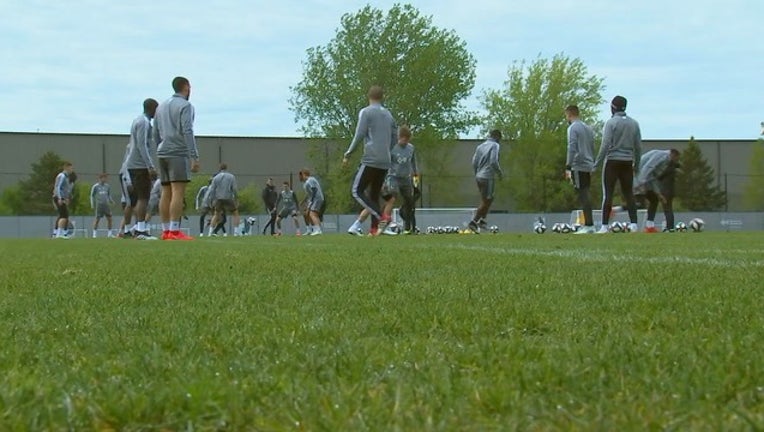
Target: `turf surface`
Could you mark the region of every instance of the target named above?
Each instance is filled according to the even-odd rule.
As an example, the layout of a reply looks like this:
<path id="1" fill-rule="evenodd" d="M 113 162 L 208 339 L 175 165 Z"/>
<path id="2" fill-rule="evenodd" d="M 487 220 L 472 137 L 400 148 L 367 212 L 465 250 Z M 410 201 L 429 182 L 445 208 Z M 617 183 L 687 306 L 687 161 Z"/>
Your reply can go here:
<path id="1" fill-rule="evenodd" d="M 356 238 L 349 236 L 201 239 L 191 242 L 147 242 L 120 240 L 0 240 L 0 332 L 3 336 L 0 354 L 0 430 L 475 430 L 762 430 L 764 419 L 764 233 L 724 233 L 582 236 L 547 234 L 452 235 L 391 238 Z"/>

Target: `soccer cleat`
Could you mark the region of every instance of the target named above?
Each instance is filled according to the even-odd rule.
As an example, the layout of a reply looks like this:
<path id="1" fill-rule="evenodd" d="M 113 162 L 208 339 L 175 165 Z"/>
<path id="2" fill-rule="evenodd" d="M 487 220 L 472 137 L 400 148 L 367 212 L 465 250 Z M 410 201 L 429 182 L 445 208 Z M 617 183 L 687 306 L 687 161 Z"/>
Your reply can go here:
<path id="1" fill-rule="evenodd" d="M 189 240 L 194 240 L 194 238 L 190 236 L 187 235 L 181 231 L 170 231 L 168 240 L 180 240 L 184 241 Z"/>
<path id="2" fill-rule="evenodd" d="M 158 238 L 150 235 L 148 232 L 144 232 L 136 231 L 135 233 L 135 237 L 133 237 L 137 240 L 158 240 Z"/>
<path id="3" fill-rule="evenodd" d="M 64 234 L 65 235 L 60 235 L 53 238 L 59 239 L 63 239 L 68 240 L 72 238 L 68 235 Z"/>
<path id="4" fill-rule="evenodd" d="M 161 240 L 171 240 L 170 235 L 170 231 L 163 231 L 161 236 Z"/>
<path id="5" fill-rule="evenodd" d="M 573 234 L 592 234 L 596 233 L 595 227 L 591 226 L 583 226 Z"/>
<path id="6" fill-rule="evenodd" d="M 486 220 L 484 218 L 480 218 L 477 224 L 481 230 L 484 230 L 488 228 Z"/>
<path id="7" fill-rule="evenodd" d="M 363 230 L 360 226 L 356 227 L 351 226 L 348 230 L 347 233 L 351 235 L 358 236 L 362 236 L 364 235 Z"/>
<path id="8" fill-rule="evenodd" d="M 309 236 L 318 236 L 323 234 L 324 233 L 320 230 L 315 230 L 309 234 L 311 235 Z"/>
<path id="9" fill-rule="evenodd" d="M 639 228 L 638 224 L 634 223 L 631 223 L 629 226 L 629 231 L 632 233 L 637 233 L 639 232 Z"/>
<path id="10" fill-rule="evenodd" d="M 596 231 L 596 234 L 605 234 L 609 233 L 609 230 L 608 225 L 601 225 L 603 226 L 599 229 L 601 230 Z"/>
<path id="11" fill-rule="evenodd" d="M 389 225 L 381 232 L 385 235 L 387 235 L 394 236 L 399 234 L 397 233 L 392 225 Z"/>
<path id="12" fill-rule="evenodd" d="M 377 236 L 379 232 L 379 229 L 376 227 L 372 227 L 369 232 L 369 236 Z"/>
<path id="13" fill-rule="evenodd" d="M 656 227 L 652 226 L 654 227 L 646 227 L 644 230 L 645 233 L 658 233 L 659 231 Z"/>
<path id="14" fill-rule="evenodd" d="M 478 225 L 475 221 L 470 221 L 467 226 L 469 229 L 471 231 L 476 234 L 478 234 L 480 233 L 480 229 Z"/>

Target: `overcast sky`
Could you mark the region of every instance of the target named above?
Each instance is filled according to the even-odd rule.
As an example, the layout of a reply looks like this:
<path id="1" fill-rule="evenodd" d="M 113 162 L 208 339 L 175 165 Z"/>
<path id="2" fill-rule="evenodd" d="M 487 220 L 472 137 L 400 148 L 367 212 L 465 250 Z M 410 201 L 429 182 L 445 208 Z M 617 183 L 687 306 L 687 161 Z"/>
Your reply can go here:
<path id="1" fill-rule="evenodd" d="M 0 0 L 0 131 L 127 133 L 132 119 L 141 113 L 141 101 L 148 96 L 162 101 L 171 95 L 170 79 L 179 74 L 191 79 L 197 116 L 195 131 L 200 135 L 300 136 L 288 103 L 290 88 L 300 80 L 306 49 L 331 41 L 342 14 L 370 5 L 386 9 L 395 2 L 343 0 L 219 1 L 164 0 L 102 1 Z M 514 60 L 550 57 L 559 52 L 582 59 L 591 72 L 605 78 L 605 98 L 621 93 L 629 99 L 629 113 L 640 122 L 645 139 L 757 138 L 764 115 L 762 80 L 764 73 L 764 0 L 691 1 L 644 0 L 640 2 L 601 0 L 423 0 L 410 2 L 438 26 L 455 30 L 478 61 L 476 86 L 466 106 L 479 108 L 478 96 L 486 89 L 500 88 L 506 79 L 508 67 Z M 607 104 L 602 104 L 602 119 L 609 115 Z"/>

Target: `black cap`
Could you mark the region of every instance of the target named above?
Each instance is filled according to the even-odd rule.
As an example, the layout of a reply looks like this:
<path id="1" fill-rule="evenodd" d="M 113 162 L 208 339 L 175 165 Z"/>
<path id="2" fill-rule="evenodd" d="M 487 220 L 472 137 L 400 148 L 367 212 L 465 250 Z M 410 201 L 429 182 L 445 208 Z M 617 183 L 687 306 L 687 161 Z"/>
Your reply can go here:
<path id="1" fill-rule="evenodd" d="M 627 106 L 627 99 L 624 97 L 619 95 L 614 97 L 611 103 L 611 107 L 616 111 L 625 111 L 625 110 Z"/>

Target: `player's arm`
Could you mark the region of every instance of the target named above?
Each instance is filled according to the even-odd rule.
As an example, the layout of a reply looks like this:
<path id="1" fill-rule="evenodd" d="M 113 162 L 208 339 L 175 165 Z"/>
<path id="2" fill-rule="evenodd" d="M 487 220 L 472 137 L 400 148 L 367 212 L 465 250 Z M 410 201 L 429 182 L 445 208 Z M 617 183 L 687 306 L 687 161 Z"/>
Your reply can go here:
<path id="1" fill-rule="evenodd" d="M 200 209 L 202 203 L 202 199 L 205 197 L 203 195 L 206 191 L 207 190 L 203 187 L 198 190 L 198 191 L 195 198 L 195 209 L 198 210 Z"/>
<path id="2" fill-rule="evenodd" d="M 578 133 L 576 129 L 572 126 L 568 128 L 567 135 L 567 147 L 566 168 L 567 172 L 571 170 L 572 164 L 578 152 Z"/>
<path id="3" fill-rule="evenodd" d="M 138 141 L 135 145 L 140 157 L 149 169 L 155 170 L 154 164 L 151 156 L 150 147 L 150 128 L 148 122 L 141 121 L 137 123 L 136 138 Z"/>
<path id="4" fill-rule="evenodd" d="M 111 190 L 110 185 L 107 185 L 107 192 L 108 202 L 111 206 L 112 205 L 115 203 L 111 194 Z"/>
<path id="5" fill-rule="evenodd" d="M 599 152 L 594 164 L 595 168 L 599 166 L 604 160 L 606 156 L 607 152 L 610 147 L 612 139 L 612 132 L 610 129 L 610 124 L 609 122 L 604 125 L 602 136 L 602 140 Z"/>
<path id="6" fill-rule="evenodd" d="M 95 200 L 96 190 L 98 183 L 96 183 L 91 187 L 90 196 L 90 203 L 91 209 L 95 208 Z"/>
<path id="7" fill-rule="evenodd" d="M 418 170 L 416 157 L 416 153 L 415 149 L 412 144 L 412 154 L 410 162 L 411 164 L 412 173 L 413 177 L 417 177 L 419 172 Z"/>
<path id="8" fill-rule="evenodd" d="M 489 154 L 491 165 L 495 173 L 497 173 L 500 179 L 502 179 L 504 174 L 500 166 L 499 159 L 499 147 L 498 143 L 492 147 Z"/>
<path id="9" fill-rule="evenodd" d="M 641 132 L 638 124 L 636 124 L 636 130 L 635 139 L 633 144 L 634 164 L 634 169 L 635 173 L 638 173 L 640 165 L 641 157 L 642 153 L 641 136 Z"/>
<path id="10" fill-rule="evenodd" d="M 365 132 L 368 128 L 368 121 L 366 113 L 366 110 L 361 110 L 359 114 L 359 120 L 356 129 L 356 131 L 348 149 L 344 154 L 344 158 L 346 161 L 349 157 L 355 150 L 358 144 L 363 138 L 365 136 Z"/>
<path id="11" fill-rule="evenodd" d="M 479 166 L 478 150 L 476 149 L 473 155 L 472 160 L 473 174 L 475 174 L 476 176 Z"/>
<path id="12" fill-rule="evenodd" d="M 236 203 L 238 200 L 238 188 L 236 178 L 235 176 L 232 176 L 232 183 L 231 185 L 233 198 Z"/>
<path id="13" fill-rule="evenodd" d="M 180 114 L 180 124 L 182 133 L 191 159 L 195 161 L 199 160 L 198 151 L 193 131 L 194 111 L 192 105 L 188 104 L 181 109 Z"/>

